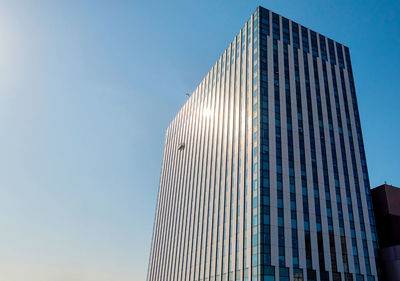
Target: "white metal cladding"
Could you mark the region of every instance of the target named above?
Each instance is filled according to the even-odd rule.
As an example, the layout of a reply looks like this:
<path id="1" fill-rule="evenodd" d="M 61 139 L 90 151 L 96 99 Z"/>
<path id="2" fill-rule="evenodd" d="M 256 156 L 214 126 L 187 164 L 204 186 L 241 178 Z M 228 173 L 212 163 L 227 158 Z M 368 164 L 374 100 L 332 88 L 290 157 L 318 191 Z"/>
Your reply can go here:
<path id="1" fill-rule="evenodd" d="M 371 207 L 368 177 L 348 48 L 265 9 L 259 7 L 228 47 L 185 104 L 167 129 L 147 280 L 192 280 L 197 281 L 230 280 L 377 280 L 375 261 L 376 234 Z M 299 35 L 298 45 L 294 44 L 294 31 L 297 27 Z M 259 151 L 264 143 L 268 150 L 267 158 Z M 268 165 L 268 180 L 264 180 L 263 166 Z M 264 38 L 259 28 L 268 29 L 268 35 Z M 282 177 L 282 189 L 278 188 L 278 177 Z M 279 38 L 272 35 L 279 28 Z M 267 105 L 267 110 L 260 105 L 264 100 Z M 272 20 L 279 18 L 279 27 Z M 285 35 L 284 23 L 289 26 Z M 262 90 L 262 85 L 266 86 L 266 94 Z"/>

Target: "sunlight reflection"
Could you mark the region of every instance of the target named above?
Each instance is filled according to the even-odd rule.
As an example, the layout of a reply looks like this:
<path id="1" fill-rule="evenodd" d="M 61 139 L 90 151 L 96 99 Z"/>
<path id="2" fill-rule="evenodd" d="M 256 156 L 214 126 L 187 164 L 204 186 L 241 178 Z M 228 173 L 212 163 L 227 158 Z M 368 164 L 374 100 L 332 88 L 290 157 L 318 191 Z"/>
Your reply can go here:
<path id="1" fill-rule="evenodd" d="M 213 114 L 212 110 L 209 108 L 205 108 L 203 111 L 203 116 L 206 118 L 212 118 Z"/>

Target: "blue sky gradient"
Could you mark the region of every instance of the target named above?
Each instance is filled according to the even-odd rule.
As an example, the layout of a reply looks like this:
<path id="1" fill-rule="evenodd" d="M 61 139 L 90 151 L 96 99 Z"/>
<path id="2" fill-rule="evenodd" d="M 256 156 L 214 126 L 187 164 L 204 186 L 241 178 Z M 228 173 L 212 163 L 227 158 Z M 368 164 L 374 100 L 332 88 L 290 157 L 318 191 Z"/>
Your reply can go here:
<path id="1" fill-rule="evenodd" d="M 185 93 L 193 91 L 259 4 L 350 47 L 371 182 L 373 187 L 385 182 L 400 186 L 399 110 L 400 102 L 400 1 L 343 1 L 304 1 L 93 1 L 22 1 L 0 1 L 0 228 L 0 279 L 11 281 L 113 281 L 145 280 L 156 203 L 165 129 L 186 100 Z"/>

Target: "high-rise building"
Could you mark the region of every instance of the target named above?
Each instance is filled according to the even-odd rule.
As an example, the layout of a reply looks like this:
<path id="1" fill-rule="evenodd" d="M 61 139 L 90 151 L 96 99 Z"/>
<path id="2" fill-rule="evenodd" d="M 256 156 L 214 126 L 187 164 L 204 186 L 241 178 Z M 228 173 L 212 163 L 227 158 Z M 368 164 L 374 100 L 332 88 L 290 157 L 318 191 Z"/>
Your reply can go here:
<path id="1" fill-rule="evenodd" d="M 382 276 L 381 276 L 380 281 L 385 281 L 400 280 L 400 188 L 385 184 L 382 185 L 372 189 L 371 193 L 375 214 L 378 238 L 379 238 L 379 257 Z"/>
<path id="2" fill-rule="evenodd" d="M 347 47 L 262 7 L 258 7 L 179 112 L 166 131 L 165 145 L 147 280 L 162 281 L 311 280 L 377 280 L 375 257 L 377 241 L 367 168 L 349 52 Z"/>

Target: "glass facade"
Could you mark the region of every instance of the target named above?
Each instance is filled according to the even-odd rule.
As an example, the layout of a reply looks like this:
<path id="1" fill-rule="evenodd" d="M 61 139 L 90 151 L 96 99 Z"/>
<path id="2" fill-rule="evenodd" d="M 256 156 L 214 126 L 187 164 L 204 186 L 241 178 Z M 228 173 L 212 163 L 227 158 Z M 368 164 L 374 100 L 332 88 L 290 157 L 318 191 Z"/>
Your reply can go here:
<path id="1" fill-rule="evenodd" d="M 239 281 L 290 280 L 376 280 L 375 252 L 377 248 L 376 235 L 362 135 L 349 53 L 348 48 L 292 21 L 259 6 L 191 96 L 167 129 L 147 280 Z"/>

